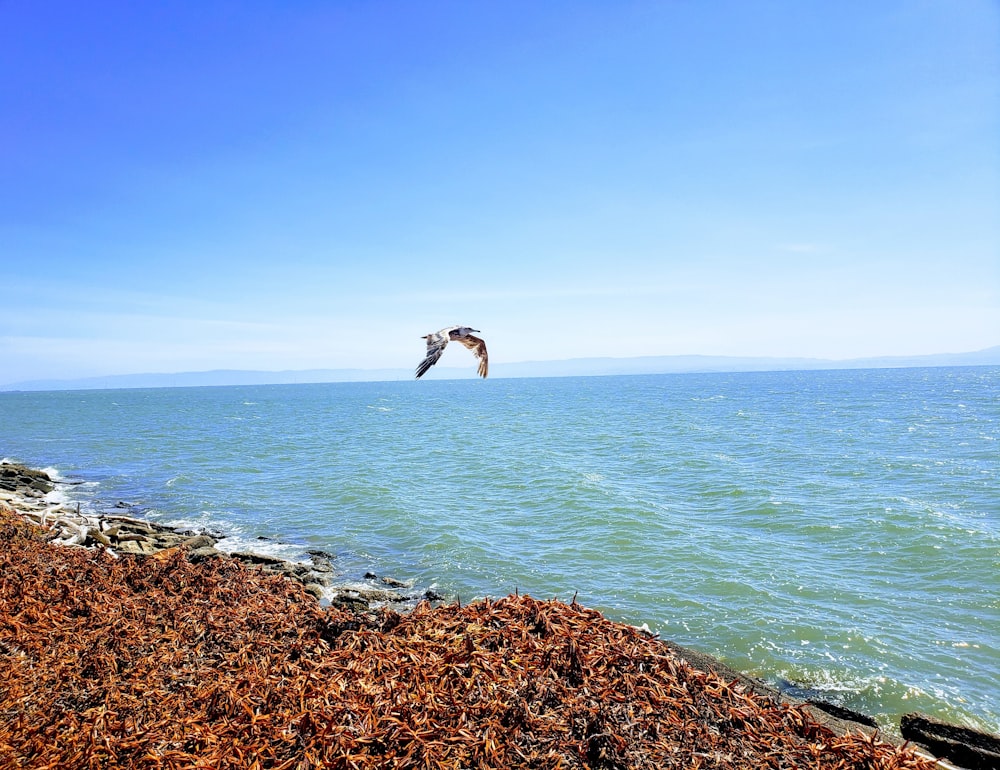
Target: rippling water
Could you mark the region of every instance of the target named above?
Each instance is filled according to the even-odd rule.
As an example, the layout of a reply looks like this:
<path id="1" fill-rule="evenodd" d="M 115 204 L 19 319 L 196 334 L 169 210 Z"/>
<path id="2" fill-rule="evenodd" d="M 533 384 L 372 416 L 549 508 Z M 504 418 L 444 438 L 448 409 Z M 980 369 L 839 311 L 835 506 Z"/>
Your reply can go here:
<path id="1" fill-rule="evenodd" d="M 367 383 L 0 394 L 0 455 L 91 482 L 72 493 L 98 509 L 126 499 L 159 520 L 223 532 L 233 547 L 262 536 L 288 557 L 317 546 L 337 553 L 346 571 L 369 569 L 467 598 L 515 591 L 578 600 L 616 619 L 640 625 L 774 682 L 783 678 L 892 723 L 915 709 L 997 732 L 1000 722 L 1000 367 Z"/>

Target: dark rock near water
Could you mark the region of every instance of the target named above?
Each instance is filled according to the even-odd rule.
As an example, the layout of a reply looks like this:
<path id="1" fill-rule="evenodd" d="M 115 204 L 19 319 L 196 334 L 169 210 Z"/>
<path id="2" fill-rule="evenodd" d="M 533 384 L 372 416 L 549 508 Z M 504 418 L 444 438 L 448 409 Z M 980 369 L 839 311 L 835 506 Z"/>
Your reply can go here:
<path id="1" fill-rule="evenodd" d="M 55 489 L 55 483 L 46 472 L 16 464 L 4 462 L 0 466 L 0 488 L 10 491 L 17 491 L 32 497 L 43 496 Z"/>
<path id="2" fill-rule="evenodd" d="M 305 553 L 311 557 L 320 558 L 330 561 L 332 561 L 335 559 L 335 555 L 323 550 L 317 549 L 309 550 Z"/>
<path id="3" fill-rule="evenodd" d="M 387 576 L 380 576 L 371 572 L 366 572 L 364 576 L 365 580 L 378 581 L 382 584 L 390 587 L 403 589 L 408 588 L 412 588 L 413 584 L 412 582 L 401 581 Z"/>
<path id="4" fill-rule="evenodd" d="M 811 698 L 806 700 L 806 703 L 824 712 L 842 720 L 859 724 L 874 728 L 878 727 L 876 720 L 870 716 L 845 707 L 838 704 L 831 703 L 827 701 Z"/>
<path id="5" fill-rule="evenodd" d="M 252 564 L 267 566 L 277 566 L 287 563 L 283 559 L 253 552 L 233 552 L 229 555 L 233 558 Z"/>
<path id="6" fill-rule="evenodd" d="M 329 599 L 330 605 L 356 614 L 362 614 L 368 612 L 370 603 L 358 596 L 345 593 L 340 593 Z"/>
<path id="7" fill-rule="evenodd" d="M 796 684 L 784 678 L 779 678 L 776 683 L 777 689 L 784 695 L 803 701 L 814 708 L 841 720 L 874 728 L 878 727 L 876 720 L 868 715 L 852 710 L 839 703 L 831 701 L 823 690 L 813 687 Z"/>
<path id="8" fill-rule="evenodd" d="M 949 724 L 919 713 L 912 713 L 902 716 L 900 725 L 903 738 L 921 746 L 938 757 L 969 770 L 1000 770 L 1000 737 L 969 728 Z"/>

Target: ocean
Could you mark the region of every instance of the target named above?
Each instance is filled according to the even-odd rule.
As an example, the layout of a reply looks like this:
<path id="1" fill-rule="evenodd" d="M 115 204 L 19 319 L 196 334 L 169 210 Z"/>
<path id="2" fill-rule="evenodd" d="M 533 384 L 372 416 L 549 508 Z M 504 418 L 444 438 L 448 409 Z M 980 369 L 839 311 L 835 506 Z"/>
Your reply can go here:
<path id="1" fill-rule="evenodd" d="M 890 728 L 912 710 L 998 733 L 1000 722 L 1000 367 L 943 368 L 392 382 L 0 393 L 0 457 L 52 470 L 77 484 L 63 488 L 70 497 L 99 512 L 124 503 L 157 522 L 222 534 L 222 548 L 264 550 L 294 559 L 317 547 L 333 553 L 346 576 L 372 571 L 466 600 L 515 592 L 578 602 L 720 659 L 738 670 L 868 713 Z"/>

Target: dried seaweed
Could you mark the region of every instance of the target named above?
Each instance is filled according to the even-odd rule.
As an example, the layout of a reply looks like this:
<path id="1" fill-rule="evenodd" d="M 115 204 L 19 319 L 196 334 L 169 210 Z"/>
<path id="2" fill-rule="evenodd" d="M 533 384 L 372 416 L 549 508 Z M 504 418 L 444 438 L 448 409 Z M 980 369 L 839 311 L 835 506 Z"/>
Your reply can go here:
<path id="1" fill-rule="evenodd" d="M 935 766 L 905 749 L 862 735 L 837 736 L 798 706 L 777 703 L 738 684 L 691 667 L 647 634 L 579 605 L 520 596 L 433 608 L 424 602 L 411 613 L 361 616 L 321 606 L 297 583 L 223 558 L 193 565 L 181 550 L 147 558 L 52 546 L 38 528 L 0 511 L 0 767 L 23 768 L 423 768 L 869 768 L 873 770 L 921 770 Z"/>

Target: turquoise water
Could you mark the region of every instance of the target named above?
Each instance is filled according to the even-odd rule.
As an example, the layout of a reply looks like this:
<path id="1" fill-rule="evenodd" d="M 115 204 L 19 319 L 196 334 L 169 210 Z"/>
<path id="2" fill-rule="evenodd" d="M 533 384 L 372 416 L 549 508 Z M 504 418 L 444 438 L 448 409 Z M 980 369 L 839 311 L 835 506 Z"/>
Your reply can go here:
<path id="1" fill-rule="evenodd" d="M 996 731 L 1000 726 L 1000 367 L 365 383 L 0 394 L 0 455 L 89 482 L 70 493 L 100 511 L 124 499 L 157 520 L 222 532 L 231 546 L 270 547 L 292 557 L 316 546 L 336 553 L 345 572 L 371 570 L 469 599 L 515 591 L 579 601 L 619 620 L 642 626 L 771 681 L 788 680 L 893 724 L 903 712 L 918 711 Z"/>

